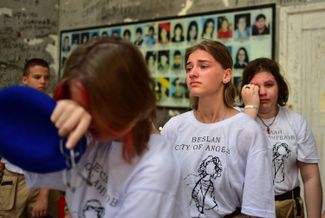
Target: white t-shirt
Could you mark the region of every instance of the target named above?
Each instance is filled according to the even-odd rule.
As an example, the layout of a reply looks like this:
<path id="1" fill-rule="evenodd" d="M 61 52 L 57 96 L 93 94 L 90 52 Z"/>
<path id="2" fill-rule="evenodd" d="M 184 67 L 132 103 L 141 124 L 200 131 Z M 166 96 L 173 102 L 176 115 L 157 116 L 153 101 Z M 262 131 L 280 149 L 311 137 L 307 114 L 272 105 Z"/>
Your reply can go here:
<path id="1" fill-rule="evenodd" d="M 173 147 L 174 152 L 181 165 L 183 176 L 183 183 L 186 188 L 186 197 L 191 209 L 191 217 L 222 217 L 235 211 L 236 207 L 241 207 L 241 212 L 247 215 L 262 217 L 274 217 L 274 198 L 272 181 L 271 152 L 268 147 L 269 143 L 258 124 L 251 118 L 244 113 L 240 113 L 228 119 L 216 123 L 208 124 L 199 122 L 194 116 L 193 110 L 171 118 L 165 125 L 161 133 L 169 139 Z"/>
<path id="2" fill-rule="evenodd" d="M 181 174 L 180 168 L 165 138 L 157 134 L 152 134 L 149 141 L 148 148 L 141 157 L 137 157 L 132 160 L 132 164 L 127 163 L 122 157 L 122 143 L 114 141 L 104 144 L 98 144 L 94 146 L 89 146 L 78 164 L 79 171 L 75 169 L 71 172 L 75 175 L 70 179 L 69 172 L 66 178 L 76 189 L 74 191 L 66 187 L 62 179 L 64 172 L 59 172 L 47 174 L 42 174 L 26 173 L 28 184 L 38 187 L 48 187 L 66 191 L 67 202 L 72 216 L 77 218 L 81 217 L 121 218 L 130 218 L 143 217 L 152 218 L 189 217 L 189 210 L 184 199 L 184 192 L 181 188 L 180 178 Z M 76 172 L 79 172 L 86 178 L 88 177 L 92 184 L 87 185 L 80 175 Z"/>
<path id="3" fill-rule="evenodd" d="M 299 170 L 296 161 L 298 160 L 307 163 L 318 163 L 319 161 L 315 140 L 308 124 L 304 118 L 299 114 L 284 107 L 279 107 L 279 111 L 273 123 L 270 127 L 270 134 L 267 133 L 267 128 L 263 124 L 259 118 L 255 118 L 263 129 L 270 140 L 273 157 L 273 178 L 275 195 L 279 195 L 293 189 L 299 185 L 299 178 L 298 180 Z M 274 118 L 263 121 L 266 125 L 270 125 Z"/>
<path id="4" fill-rule="evenodd" d="M 19 167 L 13 164 L 7 160 L 3 158 L 2 161 L 5 165 L 5 168 L 11 172 L 22 174 L 25 172 Z"/>

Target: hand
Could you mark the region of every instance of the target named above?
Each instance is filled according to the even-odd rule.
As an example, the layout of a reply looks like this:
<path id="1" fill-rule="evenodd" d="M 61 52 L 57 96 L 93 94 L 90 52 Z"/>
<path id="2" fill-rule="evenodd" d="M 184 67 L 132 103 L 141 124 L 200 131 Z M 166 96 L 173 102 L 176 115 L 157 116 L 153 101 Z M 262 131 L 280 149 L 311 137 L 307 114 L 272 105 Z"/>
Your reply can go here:
<path id="1" fill-rule="evenodd" d="M 244 103 L 246 105 L 253 105 L 257 106 L 258 109 L 259 107 L 260 102 L 259 95 L 259 87 L 257 85 L 251 84 L 246 84 L 248 85 L 244 85 L 241 91 L 241 95 Z"/>
<path id="2" fill-rule="evenodd" d="M 68 139 L 66 143 L 66 148 L 72 148 L 76 145 L 79 140 L 86 132 L 90 124 L 91 120 L 91 116 L 84 108 L 74 101 L 70 100 L 59 100 L 51 116 L 51 120 L 55 125 L 58 128 L 60 136 L 67 136 L 68 134 Z"/>
<path id="3" fill-rule="evenodd" d="M 32 211 L 32 217 L 34 218 L 38 218 L 47 217 L 48 213 L 48 196 L 49 190 L 47 189 L 40 189 L 40 191 L 37 197 L 36 201 L 33 206 Z"/>

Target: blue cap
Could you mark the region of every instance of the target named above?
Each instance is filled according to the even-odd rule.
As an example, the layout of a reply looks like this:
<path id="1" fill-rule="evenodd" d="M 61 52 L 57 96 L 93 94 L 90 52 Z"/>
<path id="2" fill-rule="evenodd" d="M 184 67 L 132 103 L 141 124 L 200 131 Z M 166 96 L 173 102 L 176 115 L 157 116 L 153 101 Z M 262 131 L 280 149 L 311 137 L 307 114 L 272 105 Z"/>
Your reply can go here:
<path id="1" fill-rule="evenodd" d="M 22 86 L 12 86 L 12 87 L 0 89 L 0 156 L 23 169 L 31 172 L 42 173 L 46 173 L 53 172 L 65 169 L 69 167 L 71 163 L 69 159 L 69 151 L 63 145 L 60 150 L 60 144 L 65 145 L 66 138 L 63 138 L 58 135 L 58 130 L 50 119 L 52 113 L 57 103 L 48 95 L 30 87 Z M 74 153 L 78 155 L 76 161 L 78 161 L 86 148 L 86 139 L 84 136 L 74 149 Z"/>

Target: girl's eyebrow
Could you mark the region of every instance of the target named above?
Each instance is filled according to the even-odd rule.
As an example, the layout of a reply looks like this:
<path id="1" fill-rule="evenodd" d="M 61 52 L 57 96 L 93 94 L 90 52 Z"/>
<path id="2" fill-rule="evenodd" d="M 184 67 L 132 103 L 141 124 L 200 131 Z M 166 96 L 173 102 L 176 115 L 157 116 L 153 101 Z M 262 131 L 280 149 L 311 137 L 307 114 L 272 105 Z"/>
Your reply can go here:
<path id="1" fill-rule="evenodd" d="M 195 62 L 202 63 L 208 63 L 213 62 L 207 59 L 200 59 Z M 189 61 L 185 64 L 189 64 L 193 62 L 192 61 Z"/>
<path id="2" fill-rule="evenodd" d="M 198 62 L 212 62 L 210 60 L 206 59 L 199 59 Z"/>

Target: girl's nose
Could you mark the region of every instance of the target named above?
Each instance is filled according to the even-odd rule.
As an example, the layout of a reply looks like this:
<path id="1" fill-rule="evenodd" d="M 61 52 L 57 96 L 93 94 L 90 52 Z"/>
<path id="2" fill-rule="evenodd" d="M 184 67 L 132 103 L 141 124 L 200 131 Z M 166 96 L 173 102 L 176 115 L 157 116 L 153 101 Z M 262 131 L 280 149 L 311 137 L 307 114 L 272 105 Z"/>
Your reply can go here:
<path id="1" fill-rule="evenodd" d="M 197 68 L 195 67 L 193 67 L 188 73 L 189 78 L 194 78 L 198 76 Z"/>
<path id="2" fill-rule="evenodd" d="M 259 88 L 259 95 L 265 95 L 266 94 L 266 90 L 265 87 L 261 86 Z"/>

